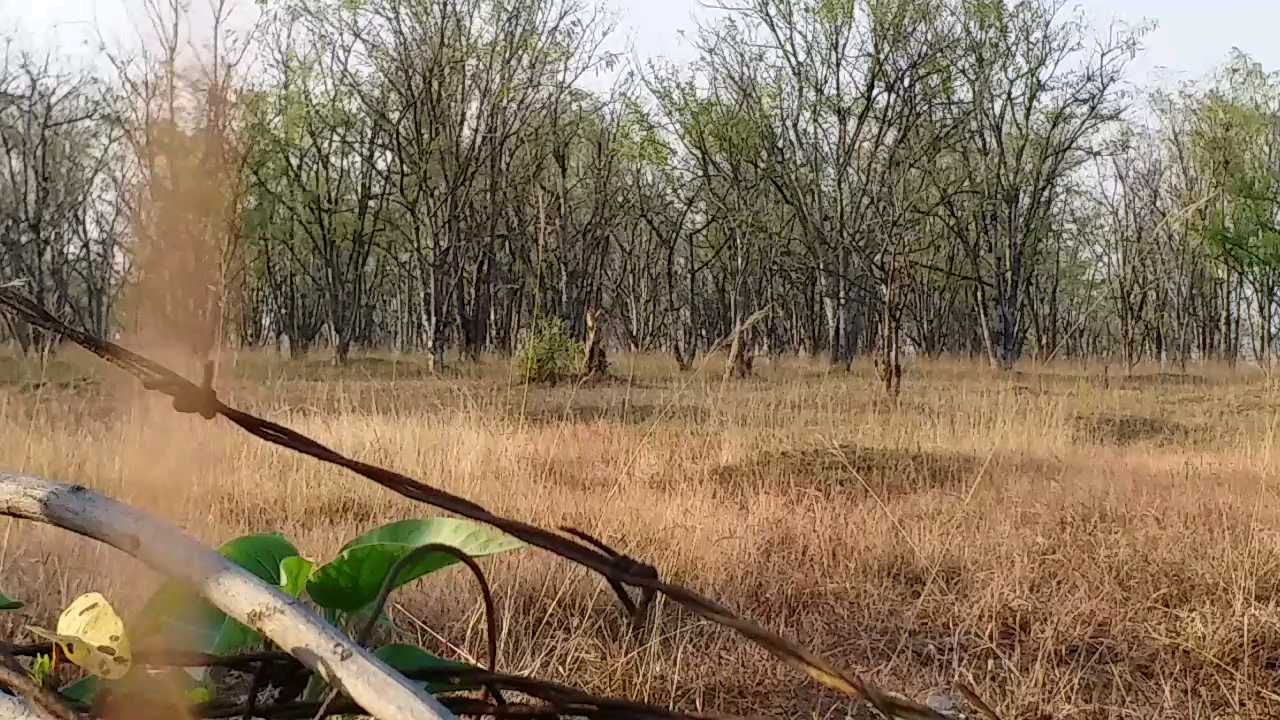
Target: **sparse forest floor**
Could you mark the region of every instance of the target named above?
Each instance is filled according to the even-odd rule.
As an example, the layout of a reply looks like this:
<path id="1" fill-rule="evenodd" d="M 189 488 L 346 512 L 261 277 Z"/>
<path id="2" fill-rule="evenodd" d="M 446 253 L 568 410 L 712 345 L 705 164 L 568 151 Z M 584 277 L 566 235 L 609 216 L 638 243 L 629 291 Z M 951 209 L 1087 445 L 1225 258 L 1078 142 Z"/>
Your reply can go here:
<path id="1" fill-rule="evenodd" d="M 1099 366 L 1027 367 L 1005 376 L 964 362 L 921 363 L 908 369 L 898 409 L 883 404 L 868 367 L 828 374 L 818 362 L 759 363 L 753 380 L 724 385 L 716 366 L 679 376 L 666 358 L 617 356 L 612 370 L 631 382 L 525 389 L 497 359 L 438 380 L 417 359 L 361 358 L 345 369 L 252 355 L 226 359 L 218 391 L 224 400 L 284 422 L 358 458 L 389 466 L 518 518 L 577 526 L 883 685 L 918 698 L 958 677 L 968 680 L 1006 718 L 1262 718 L 1280 715 L 1280 395 L 1261 376 L 1197 368 L 1187 377 L 1148 369 L 1102 381 Z M 44 370 L 0 356 L 0 467 L 87 485 L 175 521 L 212 545 L 245 532 L 281 530 L 312 557 L 330 557 L 345 540 L 385 520 L 435 514 L 356 478 L 269 447 L 228 426 L 179 415 L 86 358 L 69 352 Z M 501 607 L 501 668 L 686 709 L 786 717 L 845 718 L 849 707 L 732 634 L 658 604 L 657 623 L 636 640 L 600 580 L 533 550 L 484 561 Z M 129 612 L 156 585 L 156 577 L 109 549 L 50 530 L 32 531 L 0 519 L 0 572 L 6 591 L 35 602 L 0 625 L 8 639 L 34 618 L 46 622 L 76 594 L 95 588 Z M 403 635 L 452 657 L 479 660 L 484 653 L 480 601 L 467 583 L 446 588 L 429 578 L 398 592 L 392 618 Z"/>

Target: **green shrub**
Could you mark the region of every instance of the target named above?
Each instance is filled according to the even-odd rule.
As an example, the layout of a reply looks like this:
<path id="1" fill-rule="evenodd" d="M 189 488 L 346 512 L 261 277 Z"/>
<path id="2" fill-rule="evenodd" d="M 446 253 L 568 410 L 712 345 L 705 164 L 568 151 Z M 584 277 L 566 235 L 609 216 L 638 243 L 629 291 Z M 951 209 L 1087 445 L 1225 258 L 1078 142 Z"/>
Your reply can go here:
<path id="1" fill-rule="evenodd" d="M 566 324 L 557 317 L 536 319 L 515 358 L 516 372 L 524 383 L 555 383 L 578 372 L 582 363 L 582 348 L 574 338 Z"/>

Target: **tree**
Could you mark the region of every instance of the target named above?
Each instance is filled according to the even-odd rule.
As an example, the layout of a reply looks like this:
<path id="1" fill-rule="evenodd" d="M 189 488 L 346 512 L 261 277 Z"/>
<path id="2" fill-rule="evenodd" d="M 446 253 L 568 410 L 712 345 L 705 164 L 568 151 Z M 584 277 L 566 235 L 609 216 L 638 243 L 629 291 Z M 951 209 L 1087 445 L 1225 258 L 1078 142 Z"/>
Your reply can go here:
<path id="1" fill-rule="evenodd" d="M 363 308 L 369 303 L 372 259 L 388 202 L 384 127 L 363 113 L 361 105 L 339 80 L 353 67 L 352 46 L 320 42 L 315 37 L 296 37 L 287 26 L 276 28 L 280 43 L 273 69 L 279 79 L 276 92 L 260 97 L 256 123 L 252 130 L 254 157 L 250 165 L 259 217 L 270 219 L 277 212 L 284 216 L 278 226 L 260 225 L 258 242 L 278 245 L 280 250 L 264 250 L 289 257 L 286 267 L 308 275 L 308 280 L 318 292 L 335 364 L 346 364 Z M 291 310 L 290 321 L 302 341 L 308 333 L 297 325 L 301 319 Z M 265 254 L 267 273 L 278 269 Z"/>
<path id="2" fill-rule="evenodd" d="M 0 282 L 19 281 L 40 304 L 100 335 L 112 326 L 115 301 L 121 289 L 126 262 L 122 253 L 124 204 L 122 137 L 113 120 L 117 99 L 101 80 L 88 72 L 59 71 L 56 56 L 18 51 L 8 39 L 0 63 Z M 9 329 L 23 351 L 44 350 L 49 339 L 30 327 L 14 325 Z"/>
<path id="3" fill-rule="evenodd" d="M 1135 56 L 1142 31 L 1114 30 L 1090 47 L 1087 26 L 1081 17 L 1064 17 L 1065 0 L 1030 0 L 1009 6 L 995 0 L 965 0 L 960 8 L 964 47 L 955 70 L 958 97 L 971 120 L 970 134 L 955 156 L 964 193 L 949 195 L 944 207 L 951 232 L 965 250 L 973 279 L 974 299 L 991 365 L 1008 370 L 1021 357 L 1027 330 L 1024 318 L 1027 292 L 1035 270 L 1053 244 L 1051 221 L 1064 196 L 1064 181 L 1098 151 L 1097 134 L 1122 118 L 1124 107 L 1120 84 L 1127 64 Z"/>
<path id="4" fill-rule="evenodd" d="M 1276 279 L 1280 266 L 1280 227 L 1276 226 L 1280 211 L 1280 76 L 1269 74 L 1247 56 L 1236 50 L 1219 77 L 1217 85 L 1201 98 L 1195 110 L 1196 124 L 1192 148 L 1211 187 L 1212 198 L 1201 230 L 1212 252 L 1225 269 L 1248 284 L 1257 313 L 1254 353 L 1263 367 L 1270 370 L 1275 334 Z"/>

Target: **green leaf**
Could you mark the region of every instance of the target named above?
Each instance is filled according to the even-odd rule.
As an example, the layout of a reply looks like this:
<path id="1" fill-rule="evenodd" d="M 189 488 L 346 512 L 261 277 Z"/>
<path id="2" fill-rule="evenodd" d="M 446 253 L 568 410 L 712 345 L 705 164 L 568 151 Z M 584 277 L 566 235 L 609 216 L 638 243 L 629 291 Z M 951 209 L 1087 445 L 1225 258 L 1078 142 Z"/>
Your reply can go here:
<path id="1" fill-rule="evenodd" d="M 63 687 L 59 692 L 63 697 L 74 702 L 91 705 L 96 696 L 103 686 L 101 679 L 91 675 Z"/>
<path id="2" fill-rule="evenodd" d="M 210 702 L 213 698 L 213 693 L 206 687 L 193 687 L 185 693 L 186 700 L 194 704 L 205 703 Z"/>
<path id="3" fill-rule="evenodd" d="M 243 536 L 227 542 L 219 550 L 220 554 L 264 581 L 274 585 L 281 585 L 281 562 L 285 559 L 298 556 L 298 550 L 281 535 L 276 533 Z"/>
<path id="4" fill-rule="evenodd" d="M 855 12 L 855 4 L 850 0 L 820 0 L 815 11 L 816 18 L 828 26 L 841 26 L 851 21 Z"/>
<path id="5" fill-rule="evenodd" d="M 314 563 L 300 556 L 294 556 L 282 560 L 280 564 L 280 586 L 284 592 L 295 598 L 300 597 L 314 569 Z"/>
<path id="6" fill-rule="evenodd" d="M 312 600 L 323 607 L 347 611 L 358 610 L 375 600 L 385 579 L 396 562 L 417 547 L 428 544 L 444 544 L 456 548 L 471 557 L 482 557 L 523 547 L 524 543 L 504 533 L 475 522 L 452 518 L 407 519 L 386 525 L 350 542 L 334 560 L 318 568 L 307 583 L 307 591 Z M 459 562 L 452 554 L 434 552 L 415 559 L 409 566 L 402 568 L 393 587 L 399 587 L 417 578 Z"/>
<path id="7" fill-rule="evenodd" d="M 39 686 L 44 687 L 47 680 L 54 670 L 52 655 L 40 653 L 35 656 L 30 669 L 28 673 L 32 680 Z"/>
<path id="8" fill-rule="evenodd" d="M 258 634 L 209 604 L 191 588 L 174 580 L 164 584 L 148 601 L 139 615 L 139 637 L 165 635 L 164 646 L 182 648 L 222 655 L 238 652 L 258 642 Z M 282 563 L 289 558 L 298 556 L 297 549 L 281 535 L 273 533 L 239 537 L 226 543 L 218 550 L 220 554 L 265 582 L 278 587 L 282 585 Z"/>
<path id="9" fill-rule="evenodd" d="M 0 592 L 0 611 L 16 610 L 23 607 L 24 603 L 10 599 Z"/>
<path id="10" fill-rule="evenodd" d="M 117 681 L 105 681 L 95 676 L 89 676 L 63 687 L 59 692 L 65 699 L 91 706 L 102 692 L 111 692 L 117 699 L 127 698 L 131 701 L 146 698 L 154 699 L 160 703 L 169 704 L 179 695 L 191 703 L 208 702 L 213 696 L 207 689 L 196 684 L 195 680 L 185 670 L 170 668 L 158 672 L 132 673 Z"/>
<path id="11" fill-rule="evenodd" d="M 223 616 L 223 621 L 209 651 L 215 655 L 232 655 L 257 644 L 261 638 L 257 632 L 233 619 Z"/>
<path id="12" fill-rule="evenodd" d="M 164 584 L 148 601 L 139 614 L 139 638 L 163 636 L 162 646 L 216 654 L 231 654 L 254 644 L 258 638 L 257 633 L 226 615 L 184 585 L 171 581 Z"/>
<path id="13" fill-rule="evenodd" d="M 443 670 L 476 669 L 473 665 L 443 659 L 433 655 L 418 647 L 404 644 L 390 644 L 376 649 L 373 654 L 394 669 L 406 675 L 411 675 L 414 671 L 431 670 Z M 469 690 L 478 689 L 479 685 L 475 683 L 453 685 L 442 682 L 423 682 L 428 691 L 433 693 L 454 690 Z"/>

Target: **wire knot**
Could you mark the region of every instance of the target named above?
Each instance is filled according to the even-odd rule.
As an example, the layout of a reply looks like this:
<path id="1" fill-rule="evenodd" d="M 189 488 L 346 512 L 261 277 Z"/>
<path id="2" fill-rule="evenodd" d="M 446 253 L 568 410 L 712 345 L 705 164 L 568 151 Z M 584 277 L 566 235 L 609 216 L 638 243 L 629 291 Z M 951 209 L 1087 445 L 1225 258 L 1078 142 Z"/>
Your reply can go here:
<path id="1" fill-rule="evenodd" d="M 617 554 L 611 560 L 611 564 L 617 569 L 625 574 L 646 577 L 656 581 L 659 577 L 657 570 L 654 566 L 641 562 L 622 554 Z"/>
<path id="2" fill-rule="evenodd" d="M 166 377 L 144 378 L 142 382 L 144 388 L 162 393 L 172 398 L 172 406 L 175 411 L 185 414 L 198 414 L 206 420 L 216 418 L 223 406 L 212 387 L 213 362 L 205 362 L 202 383 L 198 386 L 178 376 Z"/>

